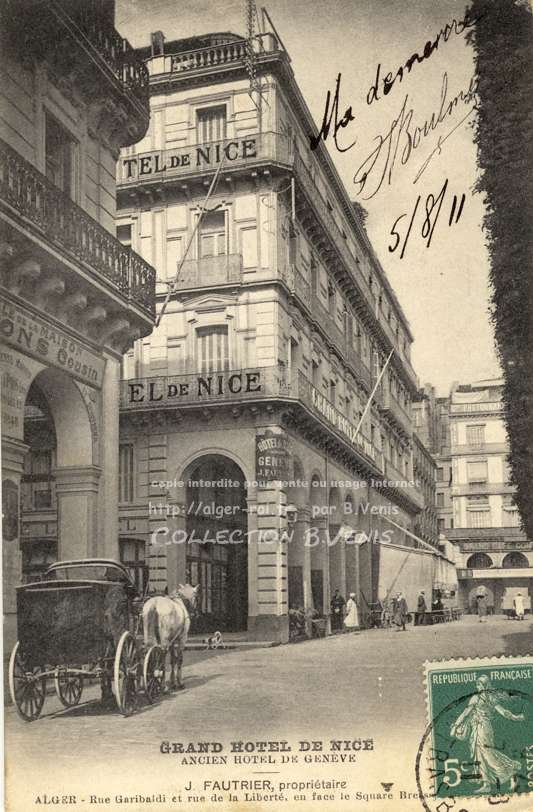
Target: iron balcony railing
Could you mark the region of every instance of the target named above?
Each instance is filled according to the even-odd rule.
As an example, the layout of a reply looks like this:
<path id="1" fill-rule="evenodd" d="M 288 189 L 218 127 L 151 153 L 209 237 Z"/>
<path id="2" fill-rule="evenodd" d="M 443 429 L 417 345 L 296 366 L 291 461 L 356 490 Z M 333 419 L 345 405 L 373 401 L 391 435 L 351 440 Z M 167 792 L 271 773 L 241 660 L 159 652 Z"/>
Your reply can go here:
<path id="1" fill-rule="evenodd" d="M 111 6 L 98 0 L 52 0 L 51 4 L 58 6 L 62 13 L 66 14 L 97 52 L 118 80 L 143 106 L 148 104 L 149 92 L 149 75 L 146 66 L 127 40 L 121 36 L 115 28 L 113 19 L 107 10 Z"/>
<path id="2" fill-rule="evenodd" d="M 118 165 L 118 184 L 124 186 L 203 174 L 217 168 L 223 162 L 224 170 L 247 167 L 266 162 L 271 162 L 289 166 L 290 157 L 285 137 L 273 132 L 262 132 L 210 142 L 205 142 L 177 147 L 138 153 L 129 150 L 130 154 L 121 156 Z"/>
<path id="3" fill-rule="evenodd" d="M 243 259 L 241 254 L 211 256 L 198 259 L 186 260 L 181 266 L 179 277 L 175 286 L 175 290 L 195 289 L 217 285 L 232 284 L 240 284 L 242 281 Z"/>
<path id="4" fill-rule="evenodd" d="M 53 245 L 77 262 L 90 274 L 100 278 L 138 307 L 148 312 L 152 318 L 155 313 L 155 270 L 143 259 L 121 243 L 4 141 L 0 139 L 0 195 L 2 207 L 12 209 L 48 243 Z"/>
<path id="5" fill-rule="evenodd" d="M 492 401 L 488 402 L 464 403 L 452 403 L 450 407 L 450 413 L 454 415 L 491 412 L 503 412 L 503 404 L 499 401 Z"/>

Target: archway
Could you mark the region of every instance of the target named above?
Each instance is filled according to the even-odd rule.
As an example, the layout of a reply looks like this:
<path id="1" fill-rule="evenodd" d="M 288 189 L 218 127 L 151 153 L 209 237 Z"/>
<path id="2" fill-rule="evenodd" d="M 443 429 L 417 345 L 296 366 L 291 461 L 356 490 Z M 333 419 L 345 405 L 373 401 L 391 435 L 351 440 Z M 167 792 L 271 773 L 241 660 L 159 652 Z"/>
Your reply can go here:
<path id="1" fill-rule="evenodd" d="M 466 569 L 487 569 L 493 567 L 493 562 L 490 556 L 483 552 L 479 552 L 474 554 L 469 557 L 466 563 Z"/>
<path id="2" fill-rule="evenodd" d="M 201 633 L 219 631 L 242 631 L 247 629 L 248 605 L 248 562 L 246 496 L 245 477 L 239 466 L 226 456 L 219 454 L 208 454 L 190 464 L 184 477 L 187 543 L 186 558 L 186 578 L 189 583 L 200 585 L 200 597 L 197 616 L 192 620 L 192 630 Z"/>
<path id="3" fill-rule="evenodd" d="M 503 558 L 502 565 L 503 568 L 529 568 L 529 563 L 528 559 L 522 552 L 514 551 L 509 553 Z"/>

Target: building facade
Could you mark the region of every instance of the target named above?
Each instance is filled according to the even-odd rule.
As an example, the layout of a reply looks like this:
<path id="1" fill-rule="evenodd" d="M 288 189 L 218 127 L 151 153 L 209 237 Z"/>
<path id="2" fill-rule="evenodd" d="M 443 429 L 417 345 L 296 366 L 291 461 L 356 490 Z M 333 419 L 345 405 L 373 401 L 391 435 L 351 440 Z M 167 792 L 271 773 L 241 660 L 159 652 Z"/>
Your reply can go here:
<path id="1" fill-rule="evenodd" d="M 136 142 L 145 134 L 149 119 L 147 70 L 114 26 L 114 1 L 74 3 L 57 0 L 18 3 L 2 0 L 3 45 L 0 114 L 0 254 L 0 337 L 4 609 L 7 619 L 6 652 L 15 633 L 15 586 L 36 577 L 54 560 L 95 556 L 118 557 L 118 440 L 120 369 L 122 355 L 137 337 L 149 334 L 155 318 L 155 272 L 146 261 L 123 246 L 115 237 L 115 167 L 120 147 Z"/>
<path id="2" fill-rule="evenodd" d="M 449 411 L 452 469 L 451 495 L 453 514 L 453 526 L 444 530 L 445 537 L 455 546 L 462 608 L 475 612 L 476 596 L 482 592 L 487 596 L 487 603 L 491 611 L 498 613 L 512 611 L 514 594 L 520 591 L 526 600 L 526 606 L 530 611 L 533 586 L 533 541 L 528 539 L 520 528 L 520 517 L 513 499 L 514 487 L 510 484 L 508 462 L 509 446 L 503 418 L 502 380 L 495 379 L 454 387 L 449 400 Z"/>
<path id="3" fill-rule="evenodd" d="M 436 487 L 437 465 L 431 453 L 415 431 L 413 437 L 413 470 L 414 478 L 420 485 L 423 497 L 423 507 L 416 518 L 414 528 L 416 535 L 437 548 L 439 535 L 438 524 L 438 517 L 436 503 Z"/>
<path id="4" fill-rule="evenodd" d="M 414 480 L 411 402 L 418 382 L 410 361 L 411 333 L 401 308 L 323 144 L 311 152 L 308 134 L 317 132 L 293 74 L 288 55 L 274 34 L 265 32 L 251 45 L 237 35 L 225 33 L 166 43 L 159 31 L 141 52 L 150 72 L 151 127 L 143 141 L 123 151 L 118 165 L 118 236 L 156 266 L 158 308 L 169 298 L 159 327 L 125 357 L 121 407 L 120 543 L 138 563 L 139 580 L 154 589 L 170 589 L 185 579 L 201 584 L 201 616 L 195 628 L 241 630 L 253 638 L 287 640 L 288 609 L 302 607 L 328 617 L 332 591 L 356 592 L 362 623 L 378 600 L 403 587 L 412 603 L 419 588 L 431 590 L 437 556 L 408 536 L 423 506 L 423 492 Z M 392 349 L 392 356 L 369 410 L 364 407 Z"/>

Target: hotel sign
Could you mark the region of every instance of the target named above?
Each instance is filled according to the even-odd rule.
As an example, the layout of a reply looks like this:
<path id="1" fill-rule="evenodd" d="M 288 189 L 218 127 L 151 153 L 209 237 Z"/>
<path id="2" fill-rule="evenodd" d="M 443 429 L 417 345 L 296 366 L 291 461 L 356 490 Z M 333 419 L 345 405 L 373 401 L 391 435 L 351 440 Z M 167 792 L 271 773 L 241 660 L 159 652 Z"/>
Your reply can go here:
<path id="1" fill-rule="evenodd" d="M 278 480 L 287 481 L 291 479 L 291 454 L 290 439 L 283 430 L 264 429 L 256 435 L 256 479 L 262 485 Z"/>
<path id="2" fill-rule="evenodd" d="M 120 177 L 122 182 L 136 181 L 140 178 L 147 178 L 178 175 L 196 170 L 200 171 L 218 166 L 222 160 L 229 166 L 235 162 L 240 162 L 257 157 L 257 141 L 255 137 L 199 145 L 191 147 L 184 147 L 155 152 L 146 153 L 122 159 L 120 165 Z"/>
<path id="3" fill-rule="evenodd" d="M 265 394 L 261 369 L 236 372 L 217 372 L 203 374 L 132 380 L 124 382 L 123 403 L 124 408 L 139 408 L 169 406 L 178 406 L 193 402 L 198 403 L 231 399 L 236 400 L 258 396 Z"/>
<path id="4" fill-rule="evenodd" d="M 351 444 L 359 450 L 363 451 L 366 456 L 375 461 L 376 457 L 376 452 L 369 440 L 364 437 L 361 433 L 356 431 L 356 427 L 343 415 L 317 390 L 311 386 L 311 404 L 314 410 L 329 423 L 340 433 L 346 437 Z"/>
<path id="5" fill-rule="evenodd" d="M 43 363 L 57 367 L 83 383 L 101 389 L 105 367 L 105 360 L 63 330 L 51 324 L 20 305 L 4 299 L 0 297 L 0 340 Z"/>

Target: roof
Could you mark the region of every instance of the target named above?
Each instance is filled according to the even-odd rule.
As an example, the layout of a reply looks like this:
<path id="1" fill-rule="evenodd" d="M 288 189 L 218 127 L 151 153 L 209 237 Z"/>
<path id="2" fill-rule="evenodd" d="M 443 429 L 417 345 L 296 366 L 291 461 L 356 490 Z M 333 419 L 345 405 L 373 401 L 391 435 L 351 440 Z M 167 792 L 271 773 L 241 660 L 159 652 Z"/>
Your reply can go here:
<path id="1" fill-rule="evenodd" d="M 130 581 L 131 579 L 130 574 L 125 566 L 121 563 L 113 559 L 99 558 L 92 559 L 80 559 L 57 561 L 48 568 L 49 571 L 63 567 L 74 566 L 112 566 L 121 570 Z"/>

